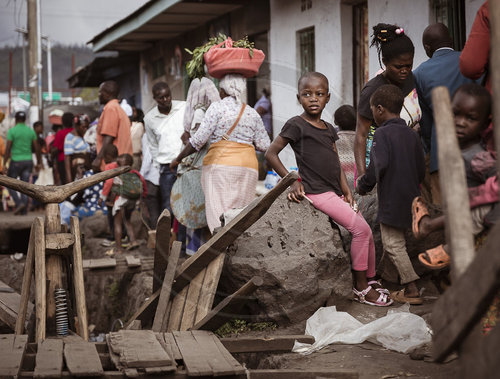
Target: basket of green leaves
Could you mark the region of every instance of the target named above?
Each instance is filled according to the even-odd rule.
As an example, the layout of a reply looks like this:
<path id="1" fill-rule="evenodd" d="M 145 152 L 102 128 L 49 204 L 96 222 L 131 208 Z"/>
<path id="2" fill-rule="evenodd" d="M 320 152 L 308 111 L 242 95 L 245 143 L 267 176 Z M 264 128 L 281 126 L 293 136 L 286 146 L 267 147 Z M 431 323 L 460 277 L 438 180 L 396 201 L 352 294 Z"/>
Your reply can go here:
<path id="1" fill-rule="evenodd" d="M 229 73 L 240 74 L 246 77 L 251 77 L 256 75 L 266 55 L 260 50 L 254 48 L 254 42 L 249 42 L 248 37 L 235 41 L 221 33 L 217 37 L 213 37 L 205 44 L 196 48 L 192 51 L 185 49 L 188 53 L 192 54 L 192 58 L 186 65 L 188 75 L 192 78 L 200 78 L 205 75 L 204 64 L 206 64 L 208 73 L 213 77 L 220 78 Z"/>

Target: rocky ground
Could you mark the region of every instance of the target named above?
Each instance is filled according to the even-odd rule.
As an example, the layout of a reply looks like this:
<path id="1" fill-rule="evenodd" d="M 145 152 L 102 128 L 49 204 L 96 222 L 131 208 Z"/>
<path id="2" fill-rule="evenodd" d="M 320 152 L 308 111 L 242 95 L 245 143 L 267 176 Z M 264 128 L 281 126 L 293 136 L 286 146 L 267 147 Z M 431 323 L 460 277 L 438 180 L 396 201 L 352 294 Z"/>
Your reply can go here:
<path id="1" fill-rule="evenodd" d="M 331 226 L 327 217 L 306 203 L 298 204 L 288 203 L 282 195 L 263 217 L 236 240 L 229 250 L 220 284 L 216 301 L 233 292 L 254 275 L 260 275 L 264 280 L 264 285 L 255 293 L 256 301 L 249 303 L 244 312 L 254 320 L 273 322 L 278 327 L 261 331 L 244 332 L 263 336 L 278 334 L 304 334 L 306 320 L 321 306 L 335 305 L 339 311 L 346 311 L 364 324 L 385 315 L 388 308 L 375 308 L 351 301 L 349 257 L 344 247 L 349 245 L 349 236 L 343 231 Z M 310 355 L 304 356 L 294 353 L 278 354 L 240 354 L 236 357 L 250 368 L 306 368 L 326 369 L 344 368 L 357 370 L 362 378 L 396 378 L 400 377 L 433 378 L 454 378 L 458 370 L 458 360 L 443 364 L 431 363 L 430 346 L 425 346 L 411 356 L 395 352 L 368 342 L 356 345 L 331 345 Z M 148 271 L 131 275 L 126 273 L 116 275 L 94 271 L 86 271 L 86 291 L 90 323 L 94 325 L 94 335 L 119 328 L 120 320 L 125 321 L 151 293 L 152 273 Z M 103 216 L 90 218 L 80 224 L 84 237 L 84 258 L 102 258 L 106 249 L 100 245 L 106 233 L 106 220 Z M 432 277 L 416 262 L 416 270 L 423 276 L 419 285 L 423 288 L 424 306 L 411 306 L 410 311 L 428 320 L 432 311 L 432 305 L 439 295 L 435 284 L 439 278 Z M 24 259 L 15 262 L 9 255 L 0 256 L 0 279 L 16 290 L 20 291 Z M 154 252 L 146 247 L 147 232 L 135 215 L 137 232 L 142 241 L 141 247 L 127 254 L 150 259 Z M 375 230 L 375 240 L 381 240 L 374 221 L 376 211 L 372 200 L 366 198 L 360 204 L 366 218 Z M 434 236 L 423 243 L 415 241 L 409 235 L 409 252 L 412 257 L 443 236 Z M 381 272 L 389 288 L 397 288 L 395 273 L 389 264 L 381 264 Z M 379 247 L 378 261 L 381 252 Z"/>

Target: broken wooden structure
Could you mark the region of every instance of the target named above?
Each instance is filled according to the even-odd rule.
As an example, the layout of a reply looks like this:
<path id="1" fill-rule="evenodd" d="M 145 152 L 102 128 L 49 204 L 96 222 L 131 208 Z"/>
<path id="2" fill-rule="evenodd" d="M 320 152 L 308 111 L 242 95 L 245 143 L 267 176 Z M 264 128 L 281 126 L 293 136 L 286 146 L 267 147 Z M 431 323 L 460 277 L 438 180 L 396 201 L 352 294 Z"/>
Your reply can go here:
<path id="1" fill-rule="evenodd" d="M 314 339 L 309 336 L 281 336 L 269 339 L 255 338 L 243 338 L 219 339 L 213 333 L 206 331 L 190 331 L 166 333 L 158 333 L 148 330 L 122 330 L 106 335 L 106 342 L 92 343 L 75 336 L 60 338 L 48 338 L 42 342 L 28 343 L 27 335 L 0 335 L 0 351 L 2 355 L 0 362 L 0 377 L 36 378 L 85 377 L 99 376 L 105 378 L 145 377 L 153 375 L 169 378 L 211 377 L 216 376 L 235 378 L 311 378 L 321 377 L 330 378 L 358 378 L 357 373 L 351 370 L 249 370 L 242 366 L 231 354 L 235 353 L 263 351 L 285 351 L 290 349 L 296 339 L 306 343 L 313 343 Z"/>
<path id="2" fill-rule="evenodd" d="M 462 161 L 455 134 L 455 128 L 448 94 L 446 89 L 442 87 L 434 90 L 433 97 L 439 147 L 440 174 L 442 195 L 446 212 L 447 239 L 451 247 L 451 266 L 453 281 L 452 286 L 439 298 L 434 307 L 432 315 L 433 341 L 433 353 L 436 360 L 442 362 L 451 352 L 458 351 L 461 367 L 460 376 L 464 378 L 490 378 L 497 377 L 500 370 L 500 361 L 497 354 L 500 349 L 500 328 L 497 324 L 489 333 L 483 333 L 481 320 L 494 298 L 500 295 L 500 224 L 496 224 L 489 232 L 485 245 L 475 254 L 472 239 L 468 196 L 466 190 L 464 170 L 448 166 Z M 500 173 L 500 163 L 498 156 L 500 147 L 500 2 L 490 0 L 491 50 L 490 68 L 493 94 L 493 122 L 497 154 L 497 165 Z M 442 162 L 447 166 L 443 169 Z"/>
<path id="3" fill-rule="evenodd" d="M 177 268 L 177 263 L 181 247 L 177 241 L 173 243 L 170 250 L 170 228 L 171 220 L 168 210 L 164 210 L 157 223 L 156 243 L 154 261 L 153 294 L 125 324 L 125 328 L 129 328 L 135 320 L 140 320 L 143 327 L 150 327 L 156 332 L 184 331 L 200 329 L 215 330 L 235 315 L 249 297 L 263 282 L 261 278 L 254 277 L 240 289 L 220 302 L 216 309 L 212 307 L 224 263 L 226 249 L 234 240 L 258 220 L 269 208 L 280 194 L 298 178 L 297 172 L 291 172 L 278 183 L 271 191 L 256 199 L 244 209 L 227 225 L 218 232 L 191 257 Z"/>
<path id="4" fill-rule="evenodd" d="M 84 340 L 88 340 L 88 332 L 87 313 L 84 288 L 81 236 L 78 217 L 71 217 L 69 233 L 65 225 L 61 225 L 60 217 L 59 204 L 72 195 L 90 186 L 128 171 L 130 167 L 121 167 L 94 175 L 59 187 L 34 185 L 5 176 L 0 176 L 0 184 L 25 194 L 46 205 L 45 216 L 35 218 L 31 230 L 23 278 L 21 295 L 17 312 L 17 318 L 15 326 L 15 333 L 20 336 L 24 334 L 31 282 L 33 274 L 35 278 L 35 302 L 36 324 L 35 340 L 40 343 L 49 335 L 66 335 L 69 329 L 75 330 Z M 75 309 L 76 317 L 71 317 L 70 309 Z"/>

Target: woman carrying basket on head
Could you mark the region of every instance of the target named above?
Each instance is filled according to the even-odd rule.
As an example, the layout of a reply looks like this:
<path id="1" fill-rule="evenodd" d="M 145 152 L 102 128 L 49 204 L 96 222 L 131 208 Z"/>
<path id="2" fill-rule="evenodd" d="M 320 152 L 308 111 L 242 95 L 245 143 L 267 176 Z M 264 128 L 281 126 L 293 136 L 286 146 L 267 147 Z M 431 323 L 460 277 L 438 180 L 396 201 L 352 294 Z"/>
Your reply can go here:
<path id="1" fill-rule="evenodd" d="M 219 216 L 231 208 L 242 208 L 249 204 L 254 198 L 258 176 L 258 165 L 255 150 L 264 151 L 270 146 L 270 140 L 260 116 L 253 108 L 245 104 L 246 90 L 246 79 L 240 74 L 227 74 L 220 80 L 220 91 L 221 101 L 213 103 L 208 109 L 203 120 L 195 134 L 190 137 L 189 142 L 177 158 L 172 161 L 170 165 L 172 171 L 183 158 L 199 150 L 209 141 L 210 148 L 203 161 L 202 176 L 202 185 L 205 196 L 207 222 L 211 232 L 220 225 Z"/>

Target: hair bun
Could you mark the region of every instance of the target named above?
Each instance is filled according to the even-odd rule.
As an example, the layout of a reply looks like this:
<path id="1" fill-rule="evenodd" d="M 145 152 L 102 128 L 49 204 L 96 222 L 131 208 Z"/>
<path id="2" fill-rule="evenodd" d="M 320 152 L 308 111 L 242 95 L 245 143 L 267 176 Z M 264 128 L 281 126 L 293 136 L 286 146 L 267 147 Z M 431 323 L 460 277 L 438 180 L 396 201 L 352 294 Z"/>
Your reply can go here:
<path id="1" fill-rule="evenodd" d="M 398 27 L 395 31 L 396 34 L 401 35 L 399 34 L 404 34 L 404 30 L 401 26 L 399 29 Z"/>

